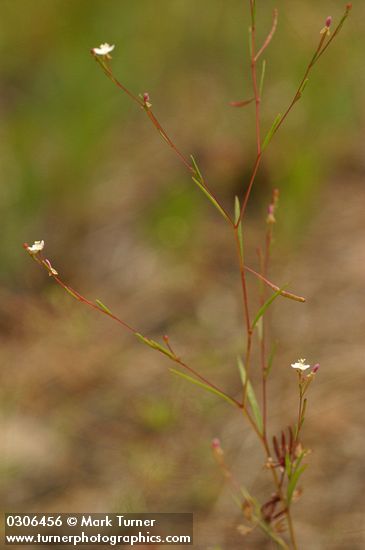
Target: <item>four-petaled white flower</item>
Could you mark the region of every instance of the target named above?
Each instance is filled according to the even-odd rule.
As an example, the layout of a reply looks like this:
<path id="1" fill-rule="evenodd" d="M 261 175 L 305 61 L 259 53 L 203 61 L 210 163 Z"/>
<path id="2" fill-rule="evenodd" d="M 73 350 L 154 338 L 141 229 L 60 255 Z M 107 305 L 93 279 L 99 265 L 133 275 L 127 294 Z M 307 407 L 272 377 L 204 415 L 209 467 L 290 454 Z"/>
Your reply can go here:
<path id="1" fill-rule="evenodd" d="M 303 371 L 308 370 L 306 369 L 310 368 L 310 365 L 305 364 L 305 359 L 300 359 L 295 363 L 291 364 L 291 367 L 298 370 Z"/>
<path id="2" fill-rule="evenodd" d="M 92 49 L 93 53 L 99 56 L 109 56 L 110 52 L 114 51 L 115 45 L 110 45 L 107 43 L 103 43 L 105 44 L 102 44 L 98 47 Z"/>
<path id="3" fill-rule="evenodd" d="M 27 251 L 31 254 L 36 254 L 43 250 L 44 246 L 44 240 L 40 240 L 42 241 L 35 241 L 33 245 L 27 247 Z"/>

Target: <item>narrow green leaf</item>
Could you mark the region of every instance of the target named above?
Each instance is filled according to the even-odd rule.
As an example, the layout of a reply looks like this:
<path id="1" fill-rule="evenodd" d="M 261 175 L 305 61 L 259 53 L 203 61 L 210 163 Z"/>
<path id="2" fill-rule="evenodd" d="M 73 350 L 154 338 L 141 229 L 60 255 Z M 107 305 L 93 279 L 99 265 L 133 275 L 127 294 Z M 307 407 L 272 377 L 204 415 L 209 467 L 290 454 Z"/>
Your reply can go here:
<path id="1" fill-rule="evenodd" d="M 248 380 L 247 387 L 247 397 L 251 407 L 254 416 L 260 433 L 264 432 L 263 431 L 263 422 L 261 413 L 255 394 L 252 384 Z M 238 356 L 237 361 L 238 367 L 243 387 L 245 386 L 246 382 L 247 373 L 242 361 Z"/>
<path id="2" fill-rule="evenodd" d="M 145 344 L 155 350 L 157 350 L 174 360 L 176 359 L 173 353 L 168 349 L 151 339 L 145 337 L 141 334 L 136 332 L 135 335 Z"/>
<path id="3" fill-rule="evenodd" d="M 73 297 L 79 301 L 80 301 L 80 300 L 79 296 L 72 291 L 69 287 L 65 286 L 64 285 L 65 290 Z"/>
<path id="4" fill-rule="evenodd" d="M 236 407 L 236 403 L 228 396 L 224 394 L 215 388 L 212 387 L 195 378 L 192 377 L 176 369 L 172 368 L 168 369 L 173 373 L 190 382 L 220 397 Z"/>
<path id="5" fill-rule="evenodd" d="M 252 505 L 253 509 L 253 516 L 255 520 L 262 530 L 274 541 L 282 548 L 285 550 L 289 550 L 289 548 L 283 540 L 273 531 L 268 523 L 264 521 L 262 517 L 261 510 L 261 506 L 258 500 L 252 496 L 249 492 L 245 487 L 241 487 L 241 492 L 246 501 Z"/>
<path id="6" fill-rule="evenodd" d="M 300 424 L 300 428 L 301 428 L 303 424 L 305 419 L 305 415 L 307 406 L 307 398 L 305 398 L 303 404 L 301 415 Z"/>
<path id="7" fill-rule="evenodd" d="M 251 505 L 253 510 L 253 514 L 256 520 L 259 522 L 261 518 L 261 505 L 258 499 L 251 495 L 250 493 L 245 486 L 240 486 L 240 491 L 242 494 L 245 500 Z"/>
<path id="8" fill-rule="evenodd" d="M 195 174 L 197 176 L 196 179 L 193 175 L 192 179 L 209 199 L 227 221 L 228 221 L 227 215 L 215 199 L 206 188 L 204 184 L 204 179 L 193 155 L 190 155 L 192 161 Z"/>
<path id="9" fill-rule="evenodd" d="M 238 196 L 236 196 L 235 199 L 235 224 L 237 224 L 239 220 L 240 220 L 240 221 L 237 228 L 238 230 L 238 236 L 240 247 L 241 255 L 243 260 L 244 255 L 243 252 L 243 242 L 242 223 L 242 219 L 241 221 L 240 219 L 241 209 L 240 202 Z"/>
<path id="10" fill-rule="evenodd" d="M 263 336 L 263 318 L 261 317 L 257 323 L 257 329 L 259 341 L 262 342 Z"/>
<path id="11" fill-rule="evenodd" d="M 307 467 L 308 465 L 306 464 L 301 467 L 297 468 L 292 476 L 288 485 L 287 492 L 287 502 L 288 506 L 290 505 L 293 495 L 293 494 L 298 483 L 300 477 Z"/>
<path id="12" fill-rule="evenodd" d="M 251 495 L 245 486 L 240 486 L 240 490 L 242 494 L 245 499 L 246 500 L 251 503 L 254 503 L 255 499 Z"/>
<path id="13" fill-rule="evenodd" d="M 252 30 L 251 25 L 248 29 L 248 35 L 249 41 L 248 39 L 249 45 L 249 54 L 251 59 L 252 57 Z"/>
<path id="14" fill-rule="evenodd" d="M 283 116 L 279 113 L 275 119 L 263 142 L 262 146 L 262 150 L 264 150 L 269 144 L 277 128 L 280 123 L 282 117 Z"/>
<path id="15" fill-rule="evenodd" d="M 299 455 L 295 462 L 294 467 L 295 471 L 299 467 L 302 461 L 306 454 L 306 452 L 304 449 Z"/>
<path id="16" fill-rule="evenodd" d="M 199 180 L 194 177 L 192 177 L 193 180 L 212 203 L 226 220 L 229 221 L 227 216 L 223 209 L 221 207 L 216 200 Z"/>
<path id="17" fill-rule="evenodd" d="M 110 309 L 98 299 L 95 300 L 95 301 L 98 306 L 106 313 L 110 315 L 112 315 L 112 313 Z"/>
<path id="18" fill-rule="evenodd" d="M 260 80 L 259 89 L 259 91 L 260 99 L 262 95 L 264 82 L 266 70 L 266 60 L 263 60 L 262 64 Z"/>
<path id="19" fill-rule="evenodd" d="M 232 493 L 231 495 L 230 495 L 234 503 L 238 508 L 241 512 L 242 510 L 242 502 L 240 498 L 236 495 Z"/>
<path id="20" fill-rule="evenodd" d="M 289 550 L 289 548 L 285 541 L 280 537 L 271 529 L 270 525 L 263 520 L 259 520 L 259 525 L 264 532 L 281 548 L 285 550 Z"/>
<path id="21" fill-rule="evenodd" d="M 196 175 L 197 175 L 202 182 L 203 178 L 203 177 L 195 159 L 193 155 L 190 155 Z"/>
<path id="22" fill-rule="evenodd" d="M 239 219 L 240 219 L 240 210 L 241 212 L 240 202 L 238 196 L 235 196 L 235 224 L 237 224 Z"/>
<path id="23" fill-rule="evenodd" d="M 160 135 L 164 140 L 166 143 L 170 145 L 170 141 L 168 137 L 161 128 L 157 127 L 157 129 Z M 149 110 L 144 107 L 144 108 L 146 112 Z"/>
<path id="24" fill-rule="evenodd" d="M 285 456 L 285 471 L 287 475 L 288 479 L 290 479 L 291 475 L 292 468 L 292 464 L 290 460 L 290 457 L 288 453 L 286 453 Z"/>
<path id="25" fill-rule="evenodd" d="M 267 378 L 269 375 L 271 371 L 273 364 L 273 362 L 278 345 L 277 342 L 274 342 L 270 351 L 267 364 L 267 367 L 265 371 L 265 377 Z"/>
<path id="26" fill-rule="evenodd" d="M 281 293 L 287 286 L 288 285 L 285 285 L 277 291 L 262 305 L 257 314 L 252 324 L 252 330 L 254 329 L 260 319 L 265 313 L 266 311 L 272 303 Z"/>
<path id="27" fill-rule="evenodd" d="M 298 428 L 298 423 L 295 423 L 294 427 L 295 427 L 294 435 L 294 439 L 296 440 L 298 436 L 299 431 Z"/>
<path id="28" fill-rule="evenodd" d="M 307 466 L 300 467 L 302 461 L 306 453 L 305 451 L 302 451 L 299 456 L 296 460 L 291 466 L 291 471 L 289 476 L 288 474 L 288 483 L 287 492 L 288 506 L 290 503 L 291 499 L 299 478 L 301 474 Z M 297 475 L 298 470 L 301 472 Z"/>

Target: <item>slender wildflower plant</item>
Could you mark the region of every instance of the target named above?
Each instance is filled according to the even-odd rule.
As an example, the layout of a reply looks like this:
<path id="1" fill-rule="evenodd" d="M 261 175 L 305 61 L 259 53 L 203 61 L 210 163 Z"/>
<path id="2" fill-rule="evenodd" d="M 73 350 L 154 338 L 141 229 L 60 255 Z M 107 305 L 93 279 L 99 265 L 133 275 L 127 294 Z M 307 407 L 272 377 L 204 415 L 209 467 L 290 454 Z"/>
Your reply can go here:
<path id="1" fill-rule="evenodd" d="M 259 249 L 259 267 L 256 271 L 245 263 L 243 224 L 250 195 L 265 151 L 297 102 L 301 99 L 314 67 L 339 33 L 351 10 L 351 4 L 347 4 L 343 16 L 332 31 L 332 17 L 328 17 L 319 35 L 319 39 L 294 96 L 283 113 L 277 115 L 267 133 L 263 135 L 261 123 L 261 101 L 266 65 L 264 54 L 276 31 L 279 13 L 274 9 L 271 29 L 261 46 L 257 46 L 256 25 L 256 0 L 248 0 L 251 22 L 249 30 L 250 44 L 250 65 L 253 95 L 247 99 L 231 102 L 232 107 L 241 108 L 254 103 L 256 156 L 248 183 L 241 197 L 236 197 L 232 214 L 224 207 L 211 188 L 193 156 L 188 156 L 180 150 L 154 114 L 152 103 L 148 93 L 136 95 L 117 79 L 111 67 L 111 56 L 114 46 L 105 43 L 91 50 L 91 54 L 106 76 L 139 107 L 144 111 L 154 127 L 187 170 L 193 181 L 218 211 L 234 238 L 242 290 L 243 325 L 245 337 L 245 354 L 237 359 L 242 386 L 240 398 L 229 394 L 183 360 L 174 349 L 167 335 L 163 336 L 161 343 L 149 338 L 120 318 L 99 300 L 90 300 L 64 282 L 49 260 L 43 256 L 44 241 L 35 241 L 33 245 L 23 245 L 31 257 L 42 267 L 55 282 L 79 302 L 109 317 L 138 338 L 144 344 L 171 360 L 176 366 L 169 368 L 171 372 L 225 400 L 244 416 L 255 433 L 263 449 L 265 465 L 272 478 L 274 490 L 266 502 L 261 503 L 236 481 L 226 463 L 220 442 L 216 438 L 212 443 L 213 454 L 227 479 L 238 494 L 243 517 L 247 524 L 241 527 L 242 534 L 247 534 L 259 527 L 278 547 L 294 550 L 298 548 L 292 516 L 292 504 L 300 495 L 299 480 L 306 467 L 303 461 L 308 452 L 301 443 L 301 434 L 307 406 L 307 391 L 319 368 L 318 363 L 312 367 L 301 358 L 290 366 L 298 375 L 298 409 L 296 422 L 278 435 L 268 435 L 268 420 L 267 385 L 272 368 L 275 349 L 269 350 L 266 314 L 272 303 L 279 297 L 305 303 L 305 298 L 287 290 L 287 285 L 276 285 L 269 279 L 270 256 L 279 192 L 275 188 L 267 211 L 265 245 Z M 261 380 L 261 399 L 257 400 L 251 380 L 253 342 L 258 342 L 259 349 Z M 246 278 L 249 273 L 260 281 L 260 307 L 253 316 L 248 292 Z"/>

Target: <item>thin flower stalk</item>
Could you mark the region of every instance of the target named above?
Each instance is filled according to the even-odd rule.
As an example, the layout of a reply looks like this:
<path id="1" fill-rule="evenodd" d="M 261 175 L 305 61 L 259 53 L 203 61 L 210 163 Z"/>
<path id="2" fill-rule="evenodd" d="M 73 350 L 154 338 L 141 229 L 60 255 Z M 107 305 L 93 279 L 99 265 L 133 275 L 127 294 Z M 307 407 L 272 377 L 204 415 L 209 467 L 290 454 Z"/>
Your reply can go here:
<path id="1" fill-rule="evenodd" d="M 23 247 L 39 265 L 43 267 L 54 280 L 61 287 L 76 300 L 109 317 L 122 326 L 152 348 L 168 357 L 171 360 L 190 372 L 197 378 L 213 389 L 223 395 L 240 409 L 244 406 L 237 400 L 229 395 L 224 391 L 206 378 L 197 371 L 182 360 L 172 349 L 168 336 L 164 335 L 163 339 L 167 346 L 167 350 L 145 336 L 139 331 L 114 314 L 103 304 L 98 299 L 95 303 L 86 298 L 73 288 L 62 281 L 57 272 L 52 266 L 49 260 L 43 257 L 41 251 L 44 246 L 44 241 L 37 241 L 31 246 L 24 242 Z M 43 246 L 35 254 L 34 249 L 39 247 L 39 243 L 43 243 Z"/>
<path id="2" fill-rule="evenodd" d="M 180 160 L 193 176 L 197 175 L 193 165 L 175 144 L 161 124 L 152 110 L 152 106 L 149 101 L 140 98 L 134 94 L 123 84 L 115 77 L 110 66 L 107 64 L 106 60 L 98 55 L 95 55 L 95 48 L 91 49 L 91 53 L 107 77 L 121 90 L 125 93 L 144 110 L 153 125 L 164 140 L 176 154 Z M 208 194 L 212 196 L 224 213 L 226 218 L 230 225 L 234 224 L 229 214 L 209 187 L 204 178 L 202 178 L 201 184 L 204 186 Z"/>
<path id="3" fill-rule="evenodd" d="M 313 67 L 327 49 L 334 39 L 339 33 L 352 8 L 352 4 L 347 4 L 345 10 L 344 14 L 330 38 L 326 34 L 322 34 L 318 45 L 307 67 L 296 91 L 284 114 L 280 119 L 273 132 L 272 138 L 277 132 L 296 103 L 302 96 L 304 89 L 307 84 L 309 75 Z M 263 151 L 257 140 L 257 154 L 252 171 L 252 173 L 242 204 L 241 214 L 237 224 L 241 220 L 245 212 L 254 181 L 262 158 Z M 254 35 L 251 39 L 251 66 L 252 76 L 256 68 L 256 63 L 252 62 L 252 58 L 254 50 L 255 38 L 255 33 L 250 33 Z M 255 30 L 255 19 L 254 15 L 255 9 L 255 0 L 250 0 L 252 28 Z M 256 121 L 259 119 L 260 113 L 259 105 L 260 101 L 259 95 L 255 94 L 256 110 Z M 257 75 L 255 81 L 253 77 L 253 84 L 257 92 Z M 257 121 L 256 128 L 257 129 Z M 257 130 L 256 131 L 257 138 Z"/>
<path id="4" fill-rule="evenodd" d="M 263 274 L 256 271 L 250 267 L 244 264 L 244 270 L 254 275 L 263 282 L 274 291 L 280 291 L 280 295 L 286 298 L 299 302 L 304 303 L 306 300 L 306 298 L 284 290 L 281 290 L 279 286 L 273 283 L 265 276 Z"/>

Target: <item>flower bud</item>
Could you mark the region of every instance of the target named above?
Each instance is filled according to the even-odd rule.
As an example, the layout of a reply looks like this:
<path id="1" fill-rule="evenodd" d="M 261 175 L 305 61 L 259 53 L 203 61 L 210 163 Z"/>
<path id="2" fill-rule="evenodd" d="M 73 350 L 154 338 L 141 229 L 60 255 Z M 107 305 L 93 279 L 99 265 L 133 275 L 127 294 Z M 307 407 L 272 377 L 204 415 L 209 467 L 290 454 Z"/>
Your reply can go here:
<path id="1" fill-rule="evenodd" d="M 276 221 L 274 213 L 275 213 L 275 206 L 274 204 L 270 204 L 267 211 L 268 213 L 266 220 L 266 223 L 270 224 L 274 224 Z"/>
<path id="2" fill-rule="evenodd" d="M 332 21 L 332 16 L 328 16 L 325 22 L 325 26 L 321 29 L 320 34 L 322 35 L 329 36 L 330 34 L 330 28 Z"/>
<path id="3" fill-rule="evenodd" d="M 143 101 L 145 105 L 147 108 L 151 108 L 152 106 L 152 104 L 150 102 L 150 97 L 148 92 L 145 92 L 143 95 Z"/>
<path id="4" fill-rule="evenodd" d="M 214 455 L 215 453 L 216 458 L 224 456 L 223 455 L 223 449 L 221 448 L 221 444 L 219 439 L 218 438 L 214 438 L 212 441 L 211 445 Z"/>

